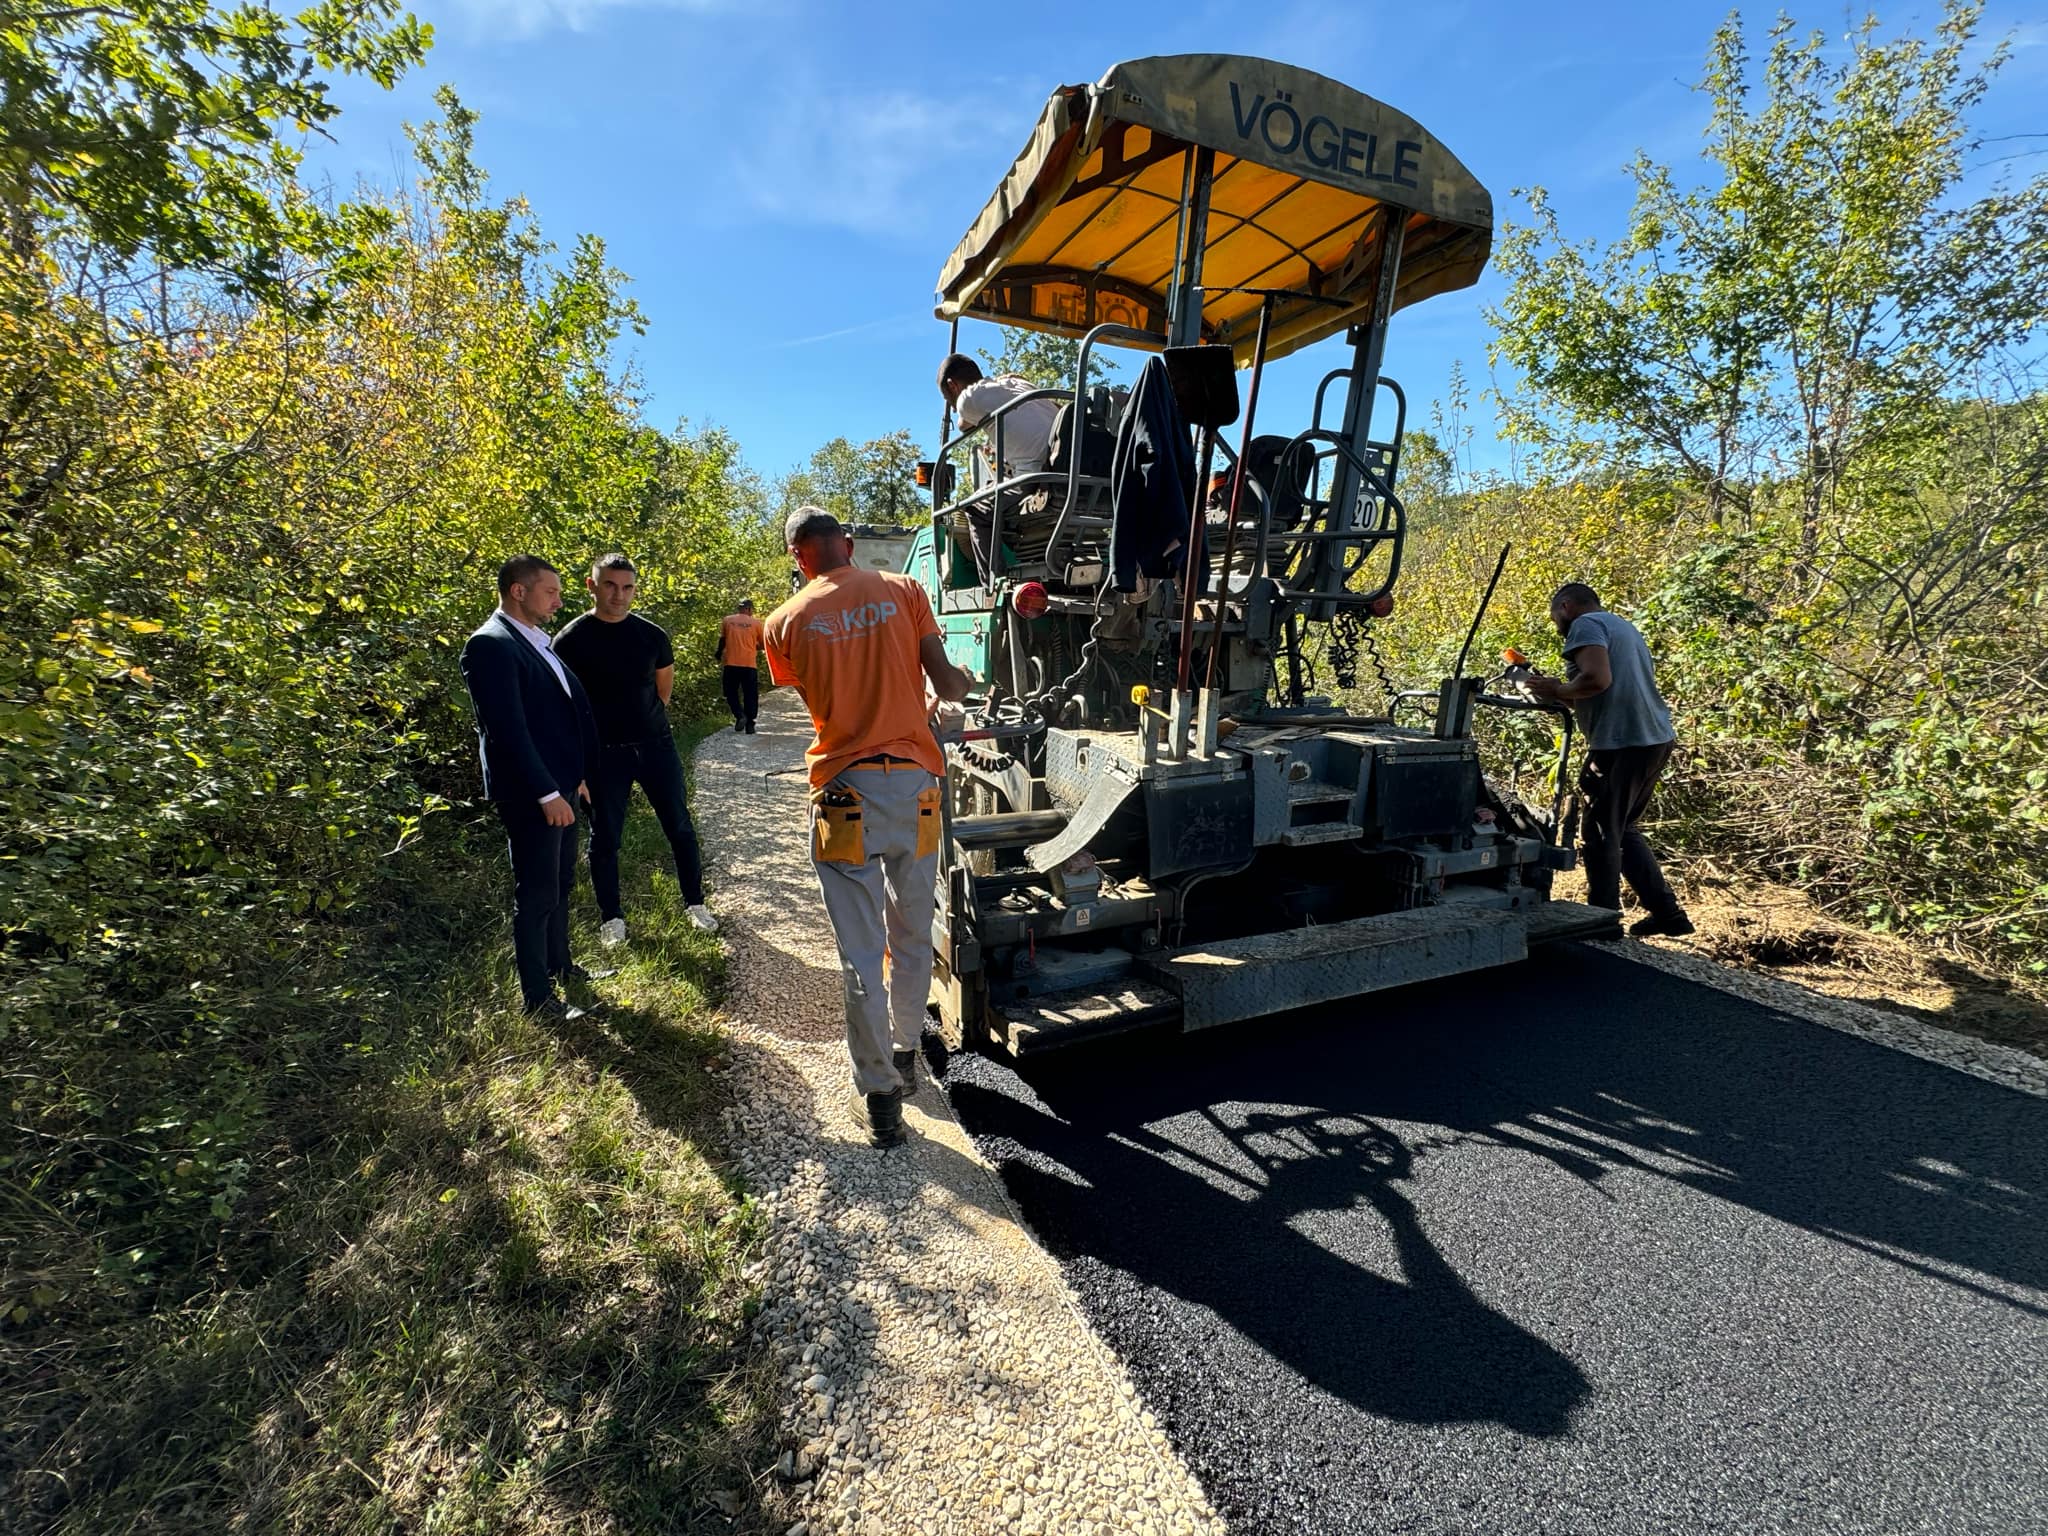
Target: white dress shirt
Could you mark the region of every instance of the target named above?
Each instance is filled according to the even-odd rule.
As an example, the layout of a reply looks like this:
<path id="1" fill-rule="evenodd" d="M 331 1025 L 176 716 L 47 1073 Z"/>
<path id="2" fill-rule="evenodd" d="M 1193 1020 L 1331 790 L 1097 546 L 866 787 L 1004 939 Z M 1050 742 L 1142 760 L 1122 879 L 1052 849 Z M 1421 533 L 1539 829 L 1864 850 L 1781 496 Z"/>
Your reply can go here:
<path id="1" fill-rule="evenodd" d="M 525 638 L 552 670 L 565 693 L 573 696 L 564 666 L 554 652 L 549 638 L 545 632 L 518 619 L 507 611 L 500 609 L 509 624 Z M 550 801 L 563 798 L 559 792 L 553 792 L 540 798 L 539 804 L 544 805 Z"/>
<path id="2" fill-rule="evenodd" d="M 539 654 L 549 666 L 566 694 L 572 692 L 564 667 L 554 652 L 549 637 L 545 632 L 518 619 L 508 612 L 504 612 L 506 619 L 528 642 Z"/>

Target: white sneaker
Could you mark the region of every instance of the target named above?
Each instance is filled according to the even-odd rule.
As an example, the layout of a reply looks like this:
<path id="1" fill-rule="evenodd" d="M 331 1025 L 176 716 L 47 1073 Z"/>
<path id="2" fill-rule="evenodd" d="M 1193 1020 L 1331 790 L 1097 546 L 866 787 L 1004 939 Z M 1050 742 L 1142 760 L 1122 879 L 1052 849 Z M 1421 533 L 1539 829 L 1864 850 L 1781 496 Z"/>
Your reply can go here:
<path id="1" fill-rule="evenodd" d="M 709 934 L 715 934 L 719 927 L 718 921 L 704 904 L 690 905 L 686 910 L 686 915 L 691 924 L 700 931 Z"/>
<path id="2" fill-rule="evenodd" d="M 606 947 L 616 947 L 627 943 L 627 930 L 623 918 L 614 918 L 601 923 L 598 931 L 601 943 Z"/>

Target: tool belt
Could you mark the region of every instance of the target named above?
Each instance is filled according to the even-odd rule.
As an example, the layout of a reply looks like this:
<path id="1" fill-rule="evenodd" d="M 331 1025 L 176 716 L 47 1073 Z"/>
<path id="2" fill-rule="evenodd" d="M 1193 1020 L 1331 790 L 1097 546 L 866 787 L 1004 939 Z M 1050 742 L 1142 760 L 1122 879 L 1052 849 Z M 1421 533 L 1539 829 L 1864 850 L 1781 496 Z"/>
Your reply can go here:
<path id="1" fill-rule="evenodd" d="M 857 865 L 867 862 L 864 798 L 858 790 L 836 781 L 811 791 L 811 852 L 814 862 Z M 924 858 L 937 853 L 943 835 L 942 787 L 932 782 L 917 794 L 914 857 Z M 874 764 L 899 763 L 916 768 L 914 761 L 885 756 L 861 761 Z"/>
<path id="2" fill-rule="evenodd" d="M 862 796 L 856 791 L 834 783 L 811 791 L 812 819 L 812 856 L 815 862 L 860 865 L 866 860 Z"/>

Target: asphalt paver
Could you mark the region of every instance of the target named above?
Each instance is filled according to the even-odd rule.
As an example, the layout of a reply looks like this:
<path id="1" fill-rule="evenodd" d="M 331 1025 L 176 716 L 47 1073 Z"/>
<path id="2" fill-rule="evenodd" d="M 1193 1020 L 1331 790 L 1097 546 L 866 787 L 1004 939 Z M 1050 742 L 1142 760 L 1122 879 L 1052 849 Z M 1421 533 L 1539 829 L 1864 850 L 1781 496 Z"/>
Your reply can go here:
<path id="1" fill-rule="evenodd" d="M 947 1087 L 958 1113 L 1234 1532 L 1592 1533 L 2048 1533 L 2048 1102 L 1630 963 L 1597 945 L 1571 945 L 1512 968 L 1192 1035 L 1150 1033 L 1048 1055 L 1017 1069 L 971 1055 L 946 1064 Z"/>

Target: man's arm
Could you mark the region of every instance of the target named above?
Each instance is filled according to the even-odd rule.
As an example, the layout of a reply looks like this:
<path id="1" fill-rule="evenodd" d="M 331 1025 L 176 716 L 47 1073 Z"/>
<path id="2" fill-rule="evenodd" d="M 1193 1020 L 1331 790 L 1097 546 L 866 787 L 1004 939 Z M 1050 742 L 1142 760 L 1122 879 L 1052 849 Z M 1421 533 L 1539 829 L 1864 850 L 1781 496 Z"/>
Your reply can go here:
<path id="1" fill-rule="evenodd" d="M 1571 703 L 1605 693 L 1612 684 L 1611 661 L 1607 647 L 1600 645 L 1585 645 L 1569 653 L 1576 658 L 1578 676 L 1571 681 L 1541 676 L 1531 677 L 1526 685 L 1537 697 L 1557 702 Z"/>
<path id="2" fill-rule="evenodd" d="M 763 638 L 763 652 L 767 661 L 772 686 L 793 687 L 808 708 L 808 700 L 799 677 L 790 658 L 780 649 L 774 636 L 764 631 Z"/>
<path id="3" fill-rule="evenodd" d="M 518 659 L 505 651 L 503 642 L 472 637 L 462 650 L 460 668 L 481 725 L 498 764 L 510 767 L 526 792 L 538 802 L 560 797 L 562 793 L 548 772 L 528 728 L 520 685 Z"/>
<path id="4" fill-rule="evenodd" d="M 592 800 L 586 779 L 590 770 L 602 761 L 603 747 L 593 708 L 587 691 L 572 673 L 570 697 L 577 715 L 579 736 L 581 745 L 584 776 L 576 786 L 576 795 L 587 804 Z M 570 818 L 573 822 L 573 807 Z"/>
<path id="5" fill-rule="evenodd" d="M 933 692 L 940 699 L 947 702 L 959 702 L 972 690 L 973 680 L 966 671 L 954 665 L 946 654 L 943 635 L 927 634 L 921 637 L 919 651 L 921 664 Z"/>
<path id="6" fill-rule="evenodd" d="M 656 642 L 651 659 L 654 664 L 654 683 L 659 704 L 666 711 L 672 694 L 674 670 L 676 659 L 671 639 L 666 630 L 656 626 L 654 632 Z"/>

